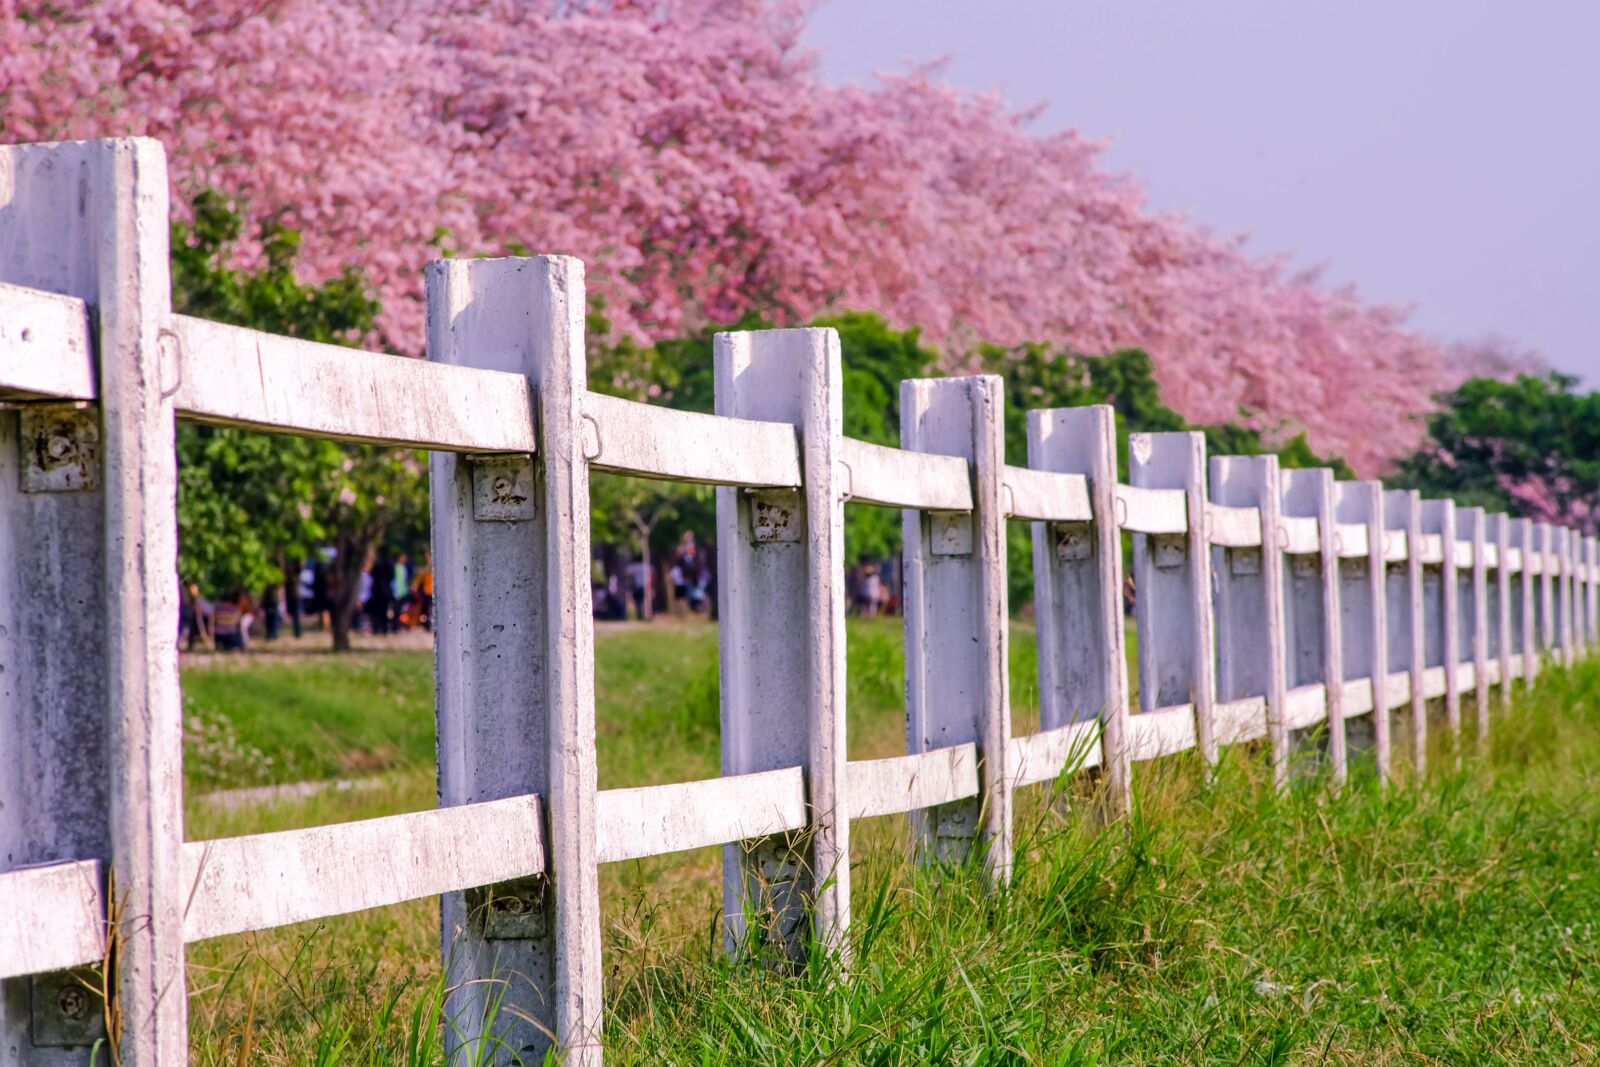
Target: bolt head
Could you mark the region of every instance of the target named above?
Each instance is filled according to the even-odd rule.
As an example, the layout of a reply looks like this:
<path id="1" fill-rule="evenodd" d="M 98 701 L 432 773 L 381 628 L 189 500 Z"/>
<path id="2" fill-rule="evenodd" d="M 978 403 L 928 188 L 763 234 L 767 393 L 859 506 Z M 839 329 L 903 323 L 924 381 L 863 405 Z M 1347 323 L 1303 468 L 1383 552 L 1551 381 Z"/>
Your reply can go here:
<path id="1" fill-rule="evenodd" d="M 78 1020 L 86 1017 L 89 1009 L 88 998 L 84 990 L 75 986 L 66 986 L 59 991 L 57 999 L 57 1005 L 62 1014 L 69 1019 Z"/>

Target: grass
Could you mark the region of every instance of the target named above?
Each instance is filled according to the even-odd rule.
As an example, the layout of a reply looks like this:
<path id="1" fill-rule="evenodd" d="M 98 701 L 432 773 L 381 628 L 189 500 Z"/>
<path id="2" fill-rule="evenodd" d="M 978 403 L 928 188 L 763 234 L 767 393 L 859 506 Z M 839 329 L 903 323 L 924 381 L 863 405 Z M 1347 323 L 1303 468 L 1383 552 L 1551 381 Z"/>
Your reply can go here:
<path id="1" fill-rule="evenodd" d="M 1214 782 L 1187 756 L 1135 766 L 1135 816 L 1105 829 L 1081 778 L 1050 800 L 1040 788 L 1021 796 L 1017 871 L 1007 891 L 987 892 L 976 870 L 924 871 L 905 865 L 903 817 L 858 823 L 853 968 L 841 981 L 821 959 L 795 978 L 725 961 L 715 932 L 719 859 L 714 849 L 602 869 L 610 1063 L 941 1064 L 1355 1064 L 1592 1062 L 1600 1052 L 1600 936 L 1599 660 L 1542 676 L 1537 690 L 1496 713 L 1488 758 L 1435 756 L 1430 776 L 1381 793 L 1366 774 L 1338 797 L 1313 775 L 1276 794 L 1257 751 L 1229 750 Z M 438 1064 L 437 907 L 420 902 L 261 934 L 202 943 L 190 949 L 195 1062 L 233 1063 L 248 1032 L 258 1063 Z M 395 748 L 381 788 L 231 812 L 191 803 L 192 838 L 380 814 L 432 804 L 429 665 L 424 654 L 392 663 L 323 660 L 192 671 L 184 679 L 190 707 L 225 719 L 239 741 L 328 775 L 347 774 L 340 751 Z M 600 778 L 603 788 L 716 773 L 715 644 L 709 628 L 676 626 L 606 633 L 599 643 Z M 897 630 L 891 624 L 851 628 L 849 691 L 853 758 L 897 751 L 903 726 Z M 1032 643 L 1019 631 L 1013 671 L 1019 721 L 1028 728 Z M 283 727 L 290 708 L 327 708 L 318 729 Z"/>

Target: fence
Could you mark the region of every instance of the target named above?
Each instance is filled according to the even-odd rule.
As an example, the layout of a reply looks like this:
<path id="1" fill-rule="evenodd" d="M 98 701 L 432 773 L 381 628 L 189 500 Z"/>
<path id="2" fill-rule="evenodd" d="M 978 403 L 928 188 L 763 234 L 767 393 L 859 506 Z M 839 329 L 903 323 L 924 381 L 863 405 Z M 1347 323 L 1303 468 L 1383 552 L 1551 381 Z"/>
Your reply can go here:
<path id="1" fill-rule="evenodd" d="M 665 410 L 586 391 L 582 265 L 565 257 L 435 262 L 427 268 L 428 362 L 322 346 L 171 313 L 165 156 L 156 142 L 123 140 L 0 149 L 0 315 L 0 552 L 0 1037 L 0 1063 L 77 1064 L 109 1021 L 128 1065 L 186 1060 L 185 943 L 439 894 L 455 1050 L 494 1038 L 537 1055 L 554 1036 L 574 1063 L 598 1063 L 601 1002 L 598 864 L 723 843 L 729 940 L 759 933 L 797 953 L 811 934 L 843 954 L 850 913 L 850 821 L 908 811 L 924 856 L 982 855 L 994 880 L 1008 875 L 1013 792 L 1080 766 L 1100 766 L 1113 807 L 1127 807 L 1135 762 L 1267 737 L 1280 784 L 1306 731 L 1326 732 L 1326 758 L 1338 780 L 1359 748 L 1389 777 L 1393 711 L 1408 709 L 1420 765 L 1431 698 L 1442 698 L 1452 734 L 1470 692 L 1480 741 L 1488 735 L 1488 689 L 1533 678 L 1543 652 L 1569 660 L 1595 643 L 1600 573 L 1596 539 L 1310 470 L 1280 471 L 1274 457 L 1211 457 L 1196 433 L 1134 435 L 1128 485 L 1118 484 L 1113 415 L 1104 407 L 1029 412 L 1028 467 L 1004 462 L 1000 381 L 989 376 L 904 383 L 900 450 L 843 437 L 839 342 L 829 329 L 723 334 L 716 339 L 716 415 Z M 438 809 L 421 813 L 213 841 L 184 841 L 177 633 L 174 418 L 430 449 L 437 588 Z M 588 491 L 590 469 L 717 484 L 723 777 L 601 793 L 596 787 Z M 846 760 L 843 516 L 847 502 L 904 509 L 907 755 L 868 762 Z M 1042 730 L 1009 735 L 1005 523 L 1032 523 Z M 1123 531 L 1132 531 L 1141 710 L 1130 710 L 1122 619 Z M 113 1011 L 105 1011 L 68 970 L 106 961 L 114 943 Z"/>

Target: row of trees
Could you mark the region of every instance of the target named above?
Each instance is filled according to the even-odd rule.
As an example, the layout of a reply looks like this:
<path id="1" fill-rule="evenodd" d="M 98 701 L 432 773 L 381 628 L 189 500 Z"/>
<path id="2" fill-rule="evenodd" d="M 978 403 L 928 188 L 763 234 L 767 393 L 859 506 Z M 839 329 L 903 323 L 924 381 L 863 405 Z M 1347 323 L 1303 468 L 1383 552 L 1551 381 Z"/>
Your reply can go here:
<path id="1" fill-rule="evenodd" d="M 1071 131 L 1043 134 L 998 97 L 958 93 L 929 67 L 864 86 L 825 84 L 802 41 L 808 0 L 201 0 L 0 0 L 0 139 L 15 141 L 146 133 L 167 143 L 180 198 L 214 187 L 243 198 L 251 224 L 230 265 L 270 265 L 279 224 L 305 233 L 302 264 L 313 281 L 340 280 L 348 263 L 361 262 L 382 305 L 366 329 L 390 349 L 416 355 L 423 337 L 419 264 L 445 250 L 469 255 L 561 250 L 584 258 L 614 345 L 652 351 L 759 314 L 781 324 L 805 323 L 844 308 L 877 308 L 897 330 L 921 325 L 948 372 L 971 367 L 984 341 L 1022 359 L 1031 340 L 1055 350 L 1101 353 L 1136 348 L 1151 354 L 1164 401 L 1191 423 L 1270 429 L 1287 421 L 1304 429 L 1310 445 L 1372 475 L 1415 446 L 1429 396 L 1463 377 L 1436 344 L 1405 329 L 1402 309 L 1370 305 L 1180 218 L 1147 211 L 1138 184 L 1100 168 L 1100 146 Z"/>
<path id="2" fill-rule="evenodd" d="M 299 562 L 323 546 L 333 548 L 333 646 L 346 648 L 361 568 L 382 545 L 412 550 L 427 539 L 427 467 L 420 453 L 187 423 L 180 424 L 180 568 L 184 578 L 217 593 L 294 581 Z M 1443 407 L 1429 419 L 1429 443 L 1397 463 L 1390 482 L 1534 517 L 1594 528 L 1600 487 L 1600 394 L 1578 395 L 1573 378 L 1521 376 L 1513 380 L 1473 379 L 1442 398 Z M 232 247 L 242 238 L 243 216 L 223 197 L 207 192 L 193 202 L 189 221 L 173 226 L 174 303 L 186 313 L 328 343 L 350 343 L 369 336 L 381 308 L 358 273 L 348 271 L 319 284 L 305 284 L 296 275 L 299 235 L 275 223 L 252 236 L 265 252 L 257 270 L 232 267 Z M 972 368 L 1003 374 L 1007 385 L 1007 455 L 1025 457 L 1025 411 L 1034 408 L 1110 403 L 1116 409 L 1118 434 L 1200 429 L 1215 454 L 1277 453 L 1287 466 L 1332 466 L 1342 478 L 1355 473 L 1341 458 L 1317 455 L 1304 433 L 1270 432 L 1236 422 L 1196 427 L 1165 402 L 1152 358 L 1134 348 L 1091 357 L 1048 344 L 975 345 Z M 896 444 L 900 380 L 938 374 L 944 361 L 916 330 L 897 330 L 876 314 L 855 312 L 815 320 L 839 331 L 845 362 L 845 433 L 867 441 Z M 592 355 L 593 386 L 639 400 L 706 412 L 713 409 L 711 331 L 646 346 L 626 342 L 598 345 Z M 592 482 L 595 541 L 629 544 L 635 552 L 666 549 L 685 528 L 707 533 L 713 526 L 713 498 L 706 488 L 600 475 Z M 900 548 L 899 514 L 884 509 L 854 508 L 847 513 L 847 546 L 852 559 L 890 557 Z M 1026 530 L 1012 529 L 1013 600 L 1025 603 L 1032 589 Z M 590 318 L 597 337 L 611 336 L 598 308 Z"/>

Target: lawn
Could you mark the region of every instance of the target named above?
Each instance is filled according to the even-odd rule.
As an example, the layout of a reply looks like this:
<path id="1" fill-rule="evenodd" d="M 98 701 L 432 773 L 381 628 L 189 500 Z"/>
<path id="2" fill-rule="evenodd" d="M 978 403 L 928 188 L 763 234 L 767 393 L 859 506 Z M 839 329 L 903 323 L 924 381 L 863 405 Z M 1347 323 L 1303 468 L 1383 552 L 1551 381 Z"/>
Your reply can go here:
<path id="1" fill-rule="evenodd" d="M 1135 817 L 1104 829 L 1081 783 L 1048 803 L 1042 788 L 1026 791 L 1019 809 L 1019 866 L 1008 891 L 988 894 L 973 871 L 921 872 L 906 867 L 903 816 L 858 824 L 853 971 L 838 981 L 822 965 L 796 979 L 726 962 L 717 947 L 718 852 L 710 850 L 603 868 L 609 1061 L 614 1063 L 1126 1064 L 1506 1063 L 1593 1062 L 1600 1044 L 1600 1002 L 1593 984 L 1600 957 L 1600 789 L 1600 661 L 1544 675 L 1536 692 L 1497 712 L 1489 758 L 1433 759 L 1434 773 L 1382 794 L 1366 777 L 1337 797 L 1315 778 L 1275 795 L 1258 752 L 1230 751 L 1213 783 L 1186 756 L 1135 767 Z M 289 658 L 185 671 L 186 706 L 191 720 L 189 835 L 207 837 L 415 809 L 433 804 L 430 664 L 426 653 Z M 427 901 L 191 947 L 191 1006 L 198 1063 L 233 1063 L 246 1030 L 261 1062 L 437 1063 L 437 909 Z M 715 631 L 688 624 L 606 630 L 597 641 L 600 783 L 607 788 L 717 773 Z M 893 624 L 851 626 L 849 703 L 852 757 L 892 754 L 904 743 L 898 631 Z M 224 809 L 197 799 L 204 789 L 370 773 L 379 786 L 263 808 Z M 1012 682 L 1019 730 L 1035 726 L 1032 634 L 1016 632 Z"/>

